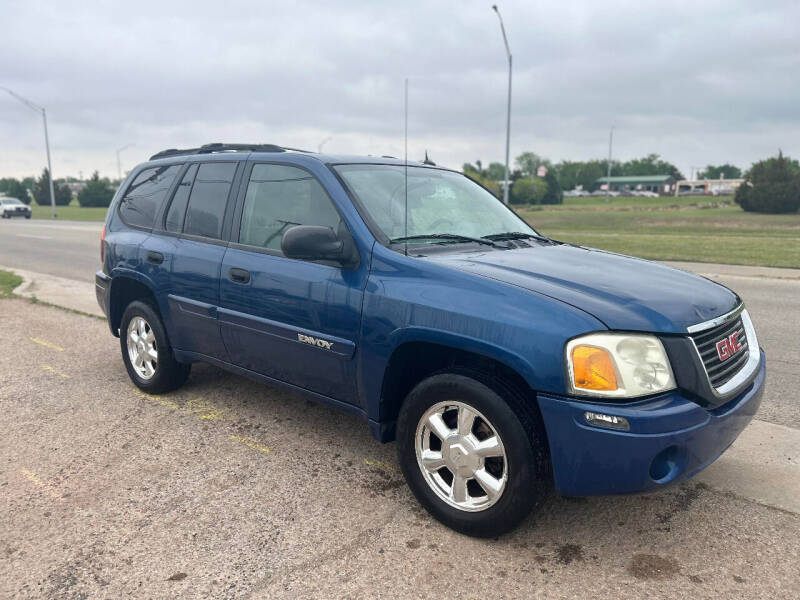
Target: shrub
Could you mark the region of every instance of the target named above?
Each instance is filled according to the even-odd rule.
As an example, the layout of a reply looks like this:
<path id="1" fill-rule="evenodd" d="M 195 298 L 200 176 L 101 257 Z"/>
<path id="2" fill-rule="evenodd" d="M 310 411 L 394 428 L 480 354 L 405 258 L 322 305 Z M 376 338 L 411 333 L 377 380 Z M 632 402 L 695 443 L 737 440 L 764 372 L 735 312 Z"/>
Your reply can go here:
<path id="1" fill-rule="evenodd" d="M 87 181 L 85 186 L 78 194 L 78 202 L 83 207 L 109 207 L 114 194 L 114 192 L 107 179 L 100 179 L 98 172 L 96 170 L 91 178 Z"/>
<path id="2" fill-rule="evenodd" d="M 779 152 L 779 156 L 754 163 L 746 175 L 745 181 L 737 190 L 735 196 L 735 202 L 741 206 L 743 210 L 750 212 L 773 213 L 790 213 L 797 212 L 800 207 L 800 173 L 793 162 Z"/>
<path id="3" fill-rule="evenodd" d="M 515 204 L 539 204 L 545 196 L 547 192 L 547 185 L 544 180 L 537 178 L 521 178 L 516 181 L 511 189 L 511 202 Z"/>

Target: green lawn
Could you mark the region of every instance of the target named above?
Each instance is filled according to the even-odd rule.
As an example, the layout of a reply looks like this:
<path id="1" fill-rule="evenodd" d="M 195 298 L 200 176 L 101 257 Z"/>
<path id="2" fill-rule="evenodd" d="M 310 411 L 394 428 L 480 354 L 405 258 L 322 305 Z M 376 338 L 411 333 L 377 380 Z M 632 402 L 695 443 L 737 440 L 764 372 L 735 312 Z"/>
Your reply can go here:
<path id="1" fill-rule="evenodd" d="M 10 297 L 13 290 L 23 282 L 22 278 L 8 271 L 0 270 L 0 299 Z"/>
<path id="2" fill-rule="evenodd" d="M 518 212 L 539 231 L 560 240 L 656 260 L 676 260 L 800 268 L 800 213 L 788 215 L 770 215 L 746 213 L 737 206 L 726 204 L 732 201 L 731 197 L 684 196 L 659 198 L 618 197 L 606 203 L 604 197 L 566 198 L 564 205 L 530 208 L 517 208 Z M 69 206 L 57 208 L 58 220 L 104 221 L 107 208 L 82 208 L 74 202 Z M 33 204 L 33 219 L 51 219 L 50 207 Z"/>
<path id="3" fill-rule="evenodd" d="M 101 207 L 96 207 L 86 208 L 79 205 L 75 199 L 69 206 L 56 206 L 57 220 L 91 221 L 100 222 L 105 220 L 107 208 Z M 31 205 L 32 211 L 32 218 L 37 219 L 52 219 L 52 210 L 50 206 L 39 206 L 34 201 Z"/>
<path id="4" fill-rule="evenodd" d="M 733 196 L 721 196 L 717 197 L 698 195 L 692 196 L 662 197 L 651 198 L 645 197 L 609 197 L 609 201 L 605 202 L 605 197 L 586 197 L 564 198 L 564 204 L 554 208 L 569 209 L 575 207 L 594 207 L 598 209 L 625 207 L 634 207 L 638 208 L 645 207 L 661 208 L 671 206 L 708 205 L 726 203 L 733 204 Z"/>
<path id="5" fill-rule="evenodd" d="M 582 206 L 570 203 L 557 207 L 545 207 L 539 210 L 523 209 L 518 211 L 531 225 L 544 234 L 565 241 L 655 260 L 676 260 L 800 268 L 800 213 L 788 215 L 771 215 L 746 213 L 737 206 L 708 206 L 714 199 L 705 198 L 674 207 L 673 200 L 687 200 L 693 197 L 651 199 L 641 198 L 619 198 L 607 204 L 603 200 Z M 652 201 L 638 206 L 623 202 L 645 200 Z M 579 198 L 566 200 L 587 200 Z"/>

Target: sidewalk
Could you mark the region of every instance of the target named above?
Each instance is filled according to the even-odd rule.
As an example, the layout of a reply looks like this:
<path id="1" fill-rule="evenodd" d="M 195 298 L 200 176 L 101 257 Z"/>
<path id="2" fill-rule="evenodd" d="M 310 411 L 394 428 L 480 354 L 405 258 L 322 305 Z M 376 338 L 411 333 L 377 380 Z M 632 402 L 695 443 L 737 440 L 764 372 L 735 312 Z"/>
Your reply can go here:
<path id="1" fill-rule="evenodd" d="M 14 294 L 27 298 L 33 298 L 51 304 L 96 316 L 104 317 L 96 299 L 93 283 L 42 274 L 20 269 L 7 267 L 0 265 L 0 269 L 15 273 L 24 279 L 23 283 L 13 290 Z"/>

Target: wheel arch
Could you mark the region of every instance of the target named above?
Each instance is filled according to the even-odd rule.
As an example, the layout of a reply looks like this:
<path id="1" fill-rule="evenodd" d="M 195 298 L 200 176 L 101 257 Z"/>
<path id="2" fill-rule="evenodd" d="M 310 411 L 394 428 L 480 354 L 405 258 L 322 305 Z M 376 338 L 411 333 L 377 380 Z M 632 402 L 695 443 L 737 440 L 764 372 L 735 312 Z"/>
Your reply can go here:
<path id="1" fill-rule="evenodd" d="M 151 305 L 163 322 L 163 318 L 151 283 L 144 277 L 133 271 L 125 271 L 124 273 L 116 274 L 112 277 L 109 287 L 108 322 L 113 335 L 119 338 L 119 330 L 122 317 L 126 307 L 132 302 L 137 300 L 146 301 Z"/>
<path id="2" fill-rule="evenodd" d="M 373 427 L 373 434 L 383 442 L 392 441 L 395 435 L 395 422 L 403 400 L 415 385 L 430 375 L 448 369 L 466 370 L 497 378 L 526 398 L 527 405 L 538 411 L 535 388 L 536 376 L 531 365 L 520 357 L 505 350 L 478 340 L 456 336 L 442 336 L 441 332 L 435 332 L 435 340 L 430 332 L 413 332 L 406 331 L 394 348 L 386 364 L 380 389 L 380 398 L 378 404 L 377 427 Z"/>

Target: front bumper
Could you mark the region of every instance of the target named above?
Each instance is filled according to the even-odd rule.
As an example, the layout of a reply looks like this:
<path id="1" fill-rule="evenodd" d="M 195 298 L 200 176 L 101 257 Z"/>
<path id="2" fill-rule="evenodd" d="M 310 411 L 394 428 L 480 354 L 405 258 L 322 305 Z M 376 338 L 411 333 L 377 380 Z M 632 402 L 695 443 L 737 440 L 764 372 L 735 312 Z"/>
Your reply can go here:
<path id="1" fill-rule="evenodd" d="M 635 493 L 651 491 L 689 478 L 713 462 L 729 447 L 755 415 L 762 399 L 766 370 L 764 354 L 761 350 L 759 370 L 752 382 L 740 395 L 716 409 L 708 410 L 685 398 L 677 391 L 629 404 L 613 404 L 590 402 L 540 393 L 538 400 L 547 431 L 556 488 L 562 495 L 577 496 Z M 619 431 L 589 425 L 583 416 L 586 411 L 625 417 L 630 424 L 630 431 Z"/>

